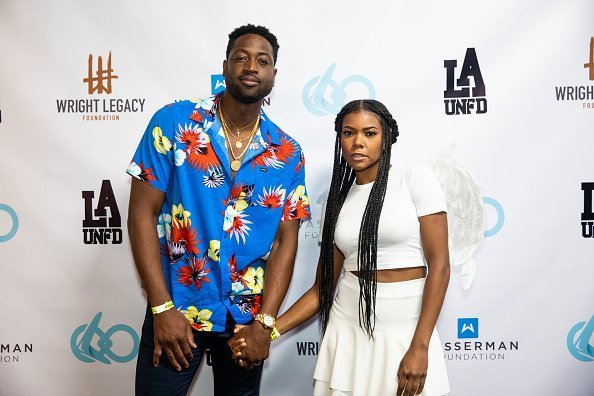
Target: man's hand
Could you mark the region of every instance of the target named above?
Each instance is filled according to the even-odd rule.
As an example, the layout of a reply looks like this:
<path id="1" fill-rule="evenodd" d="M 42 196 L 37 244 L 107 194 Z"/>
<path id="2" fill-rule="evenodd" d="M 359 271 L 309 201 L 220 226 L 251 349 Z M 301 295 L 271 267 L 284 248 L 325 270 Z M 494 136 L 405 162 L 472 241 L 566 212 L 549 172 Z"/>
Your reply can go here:
<path id="1" fill-rule="evenodd" d="M 154 316 L 154 343 L 153 364 L 156 368 L 164 350 L 171 364 L 177 371 L 181 371 L 182 367 L 186 368 L 190 367 L 188 361 L 192 359 L 192 352 L 190 347 L 196 348 L 190 323 L 184 315 L 175 309 L 170 309 Z"/>
<path id="2" fill-rule="evenodd" d="M 259 364 L 263 361 L 268 358 L 270 345 L 271 341 L 270 336 L 271 330 L 267 329 L 258 321 L 254 321 L 252 324 L 242 327 L 233 337 L 228 343 L 231 348 L 235 348 L 238 341 L 243 338 L 244 342 L 238 342 L 241 347 L 245 346 L 236 359 L 236 363 L 241 365 L 242 360 L 244 368 L 251 369 L 255 365 Z"/>

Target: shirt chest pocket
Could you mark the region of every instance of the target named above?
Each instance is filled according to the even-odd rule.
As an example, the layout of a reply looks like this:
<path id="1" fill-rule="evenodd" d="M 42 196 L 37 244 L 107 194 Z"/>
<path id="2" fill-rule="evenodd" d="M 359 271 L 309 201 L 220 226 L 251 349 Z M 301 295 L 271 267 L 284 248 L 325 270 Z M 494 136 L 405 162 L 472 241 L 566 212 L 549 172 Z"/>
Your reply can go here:
<path id="1" fill-rule="evenodd" d="M 288 194 L 291 182 L 289 174 L 283 169 L 277 169 L 266 167 L 260 167 L 256 166 L 246 180 L 246 184 L 251 185 L 253 189 L 252 196 L 252 203 L 254 209 L 258 208 L 257 213 L 266 217 L 267 212 L 275 213 L 279 210 L 281 214 Z"/>

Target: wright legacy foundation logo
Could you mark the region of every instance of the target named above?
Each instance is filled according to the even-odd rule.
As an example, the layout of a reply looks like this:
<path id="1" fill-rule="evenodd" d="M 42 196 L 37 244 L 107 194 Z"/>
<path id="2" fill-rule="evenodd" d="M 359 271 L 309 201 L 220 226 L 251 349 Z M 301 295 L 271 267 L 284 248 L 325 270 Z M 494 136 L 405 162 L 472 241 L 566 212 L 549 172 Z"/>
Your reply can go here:
<path id="1" fill-rule="evenodd" d="M 584 79 L 587 75 L 590 85 L 582 84 L 558 86 L 555 86 L 555 90 L 556 100 L 559 102 L 567 101 L 580 102 L 583 109 L 590 110 L 594 109 L 594 37 L 591 37 L 589 43 L 589 54 L 586 63 L 583 64 L 583 68 L 587 70 L 584 74 Z"/>
<path id="2" fill-rule="evenodd" d="M 86 73 L 80 81 L 86 89 L 88 97 L 82 98 L 64 98 L 56 100 L 57 109 L 58 113 L 79 115 L 83 121 L 119 121 L 121 116 L 125 114 L 144 112 L 145 98 L 120 98 L 104 97 L 111 95 L 114 89 L 115 84 L 121 77 L 117 74 L 112 65 L 112 54 L 110 51 L 106 60 L 100 55 L 95 57 L 92 53 L 88 55 L 87 62 Z"/>
<path id="3" fill-rule="evenodd" d="M 92 95 L 96 92 L 100 94 L 102 93 L 111 94 L 112 92 L 112 80 L 119 78 L 117 75 L 113 74 L 113 69 L 111 63 L 111 51 L 108 57 L 107 65 L 105 69 L 103 67 L 103 60 L 101 56 L 98 57 L 98 64 L 95 72 L 93 68 L 93 55 L 89 53 L 88 62 L 88 73 L 87 77 L 83 79 L 83 82 L 88 84 L 88 94 Z"/>
<path id="4" fill-rule="evenodd" d="M 583 211 L 581 214 L 581 223 L 582 237 L 587 238 L 594 238 L 594 215 L 593 200 L 594 182 L 586 182 L 581 184 L 581 188 L 583 192 L 584 197 L 583 198 Z"/>
<path id="5" fill-rule="evenodd" d="M 121 244 L 123 237 L 121 225 L 121 218 L 114 193 L 111 184 L 109 180 L 103 180 L 95 208 L 94 205 L 95 191 L 82 191 L 82 197 L 84 201 L 85 217 L 83 221 L 83 240 L 85 244 Z"/>
<path id="6" fill-rule="evenodd" d="M 487 112 L 487 102 L 485 85 L 479 64 L 475 48 L 468 48 L 466 52 L 462 67 L 458 78 L 456 80 L 456 69 L 458 65 L 458 60 L 444 60 L 444 67 L 446 70 L 446 89 L 444 92 L 445 115 L 452 115 L 483 114 Z"/>

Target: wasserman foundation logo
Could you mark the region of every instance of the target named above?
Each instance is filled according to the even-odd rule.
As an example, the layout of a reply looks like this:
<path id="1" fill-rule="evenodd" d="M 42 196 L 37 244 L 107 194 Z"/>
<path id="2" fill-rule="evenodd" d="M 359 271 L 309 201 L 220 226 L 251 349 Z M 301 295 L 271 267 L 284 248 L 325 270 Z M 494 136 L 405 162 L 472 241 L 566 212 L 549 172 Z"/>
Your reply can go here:
<path id="1" fill-rule="evenodd" d="M 56 99 L 58 113 L 80 114 L 83 121 L 116 121 L 120 120 L 120 115 L 128 113 L 140 113 L 144 112 L 145 98 L 101 98 Z M 110 51 L 106 63 L 101 55 L 97 57 L 97 62 L 95 65 L 93 53 L 88 55 L 87 64 L 87 75 L 82 80 L 88 95 L 111 95 L 113 90 L 113 81 L 121 77 L 116 74 L 112 65 L 112 55 Z"/>
<path id="2" fill-rule="evenodd" d="M 94 317 L 90 323 L 81 325 L 76 328 L 72 334 L 70 342 L 71 350 L 75 357 L 79 360 L 86 363 L 101 362 L 105 364 L 111 364 L 111 362 L 124 363 L 128 362 L 134 359 L 138 353 L 139 341 L 139 337 L 136 331 L 130 326 L 123 324 L 117 324 L 104 331 L 98 326 L 102 316 L 102 312 L 98 312 Z M 125 345 L 130 343 L 125 340 L 121 343 L 115 343 L 111 338 L 120 332 L 131 339 L 131 345 Z"/>
<path id="3" fill-rule="evenodd" d="M 33 353 L 33 343 L 0 343 L 0 364 L 17 363 L 19 362 L 20 358 L 24 355 Z"/>
<path id="4" fill-rule="evenodd" d="M 568 333 L 567 338 L 567 346 L 570 353 L 573 357 L 583 362 L 594 362 L 594 346 L 589 343 L 594 333 L 594 314 L 588 322 L 579 322 L 572 327 Z"/>
<path id="5" fill-rule="evenodd" d="M 459 78 L 456 79 L 455 73 L 458 64 L 457 60 L 444 60 L 444 67 L 446 70 L 446 89 L 444 92 L 445 115 L 478 114 L 483 114 L 487 112 L 487 102 L 485 85 L 476 54 L 475 48 L 468 48 L 466 52 Z M 469 77 L 472 77 L 472 85 Z"/>
<path id="6" fill-rule="evenodd" d="M 556 101 L 577 101 L 582 102 L 582 109 L 594 109 L 594 84 L 589 85 L 575 85 L 555 86 Z M 594 81 L 594 37 L 591 36 L 589 44 L 589 54 L 588 61 L 582 67 L 588 70 L 588 78 L 590 82 Z"/>
<path id="7" fill-rule="evenodd" d="M 479 337 L 479 318 L 458 318 L 457 325 L 457 339 L 473 339 L 473 341 L 448 341 L 444 343 L 444 355 L 447 360 L 474 361 L 482 360 L 480 361 L 504 360 L 510 352 L 519 350 L 519 342 L 507 340 L 486 340 Z"/>
<path id="8" fill-rule="evenodd" d="M 300 229 L 302 234 L 304 238 L 308 239 L 312 239 L 316 241 L 321 241 L 321 220 L 324 214 L 322 212 L 325 208 L 329 193 L 329 189 L 327 187 L 316 199 L 312 204 L 316 207 L 315 211 L 311 211 L 318 217 L 312 217 L 304 222 Z"/>
<path id="9" fill-rule="evenodd" d="M 213 95 L 221 93 L 226 90 L 226 84 L 224 76 L 221 74 L 214 74 L 212 75 L 211 76 L 211 94 Z"/>
<path id="10" fill-rule="evenodd" d="M 93 210 L 93 202 L 95 195 L 95 191 L 82 191 L 82 198 L 84 199 L 85 215 L 83 222 L 83 240 L 85 244 L 122 244 L 122 238 L 121 218 L 113 190 L 109 180 L 103 180 L 97 202 L 97 206 Z"/>
<path id="11" fill-rule="evenodd" d="M 584 204 L 583 211 L 581 214 L 581 223 L 582 237 L 587 238 L 594 238 L 594 215 L 593 200 L 594 182 L 587 182 L 581 184 L 581 188 L 583 192 L 584 196 Z"/>
<path id="12" fill-rule="evenodd" d="M 479 329 L 478 318 L 458 318 L 458 339 L 469 338 L 478 338 L 479 334 Z"/>

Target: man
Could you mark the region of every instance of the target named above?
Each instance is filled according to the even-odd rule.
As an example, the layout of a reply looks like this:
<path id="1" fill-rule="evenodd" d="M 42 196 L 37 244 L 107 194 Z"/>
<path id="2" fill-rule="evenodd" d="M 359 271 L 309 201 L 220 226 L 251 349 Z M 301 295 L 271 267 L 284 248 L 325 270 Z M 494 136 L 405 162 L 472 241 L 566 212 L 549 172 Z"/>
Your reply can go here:
<path id="1" fill-rule="evenodd" d="M 133 177 L 130 197 L 128 227 L 134 259 L 148 299 L 149 308 L 144 322 L 136 373 L 136 395 L 171 395 L 186 394 L 205 352 L 213 368 L 215 395 L 258 395 L 262 369 L 261 362 L 267 358 L 275 318 L 289 285 L 292 274 L 300 220 L 309 217 L 309 204 L 304 183 L 304 162 L 299 145 L 271 121 L 261 109 L 264 98 L 271 92 L 277 70 L 275 66 L 279 46 L 276 37 L 263 26 L 245 25 L 230 33 L 223 69 L 227 91 L 211 98 L 178 102 L 164 107 L 153 116 L 127 171 Z M 236 325 L 248 324 L 240 330 L 251 348 L 244 352 L 245 369 L 234 364 L 227 343 Z"/>

